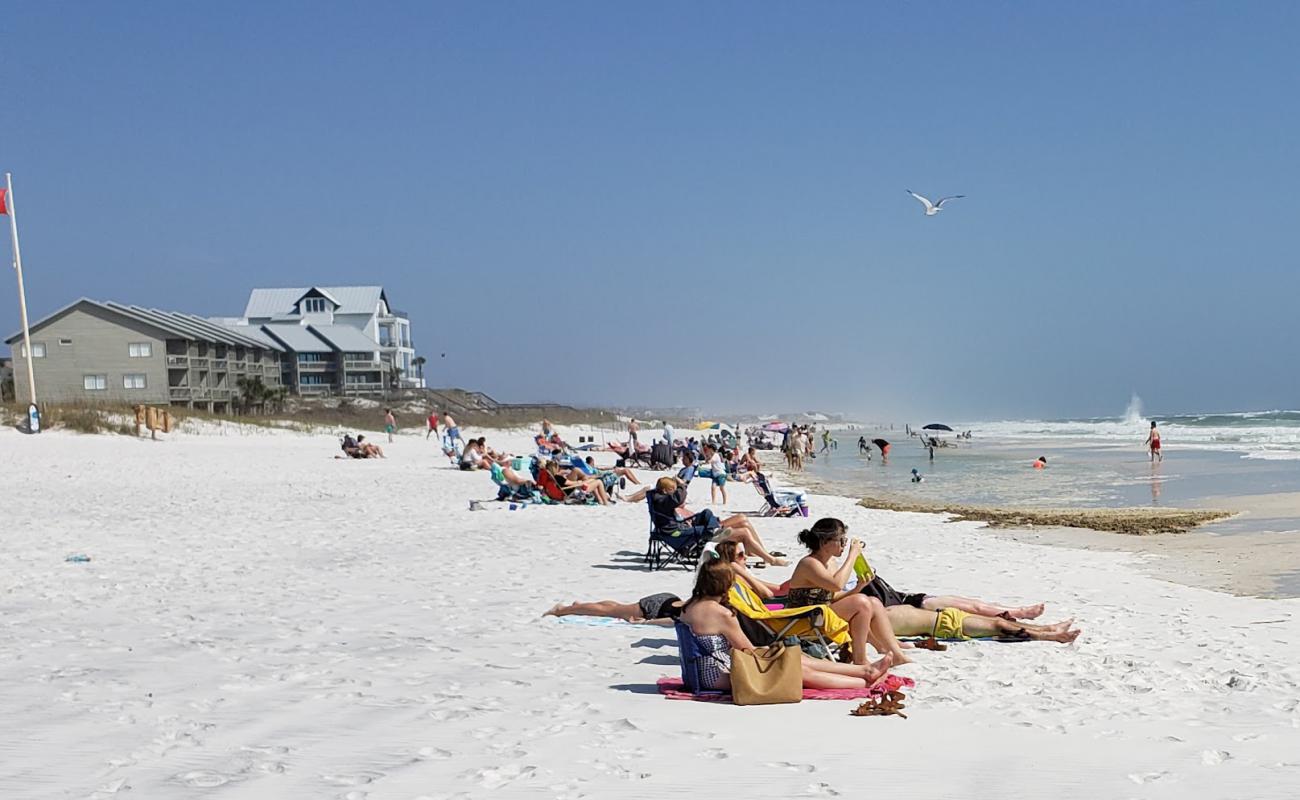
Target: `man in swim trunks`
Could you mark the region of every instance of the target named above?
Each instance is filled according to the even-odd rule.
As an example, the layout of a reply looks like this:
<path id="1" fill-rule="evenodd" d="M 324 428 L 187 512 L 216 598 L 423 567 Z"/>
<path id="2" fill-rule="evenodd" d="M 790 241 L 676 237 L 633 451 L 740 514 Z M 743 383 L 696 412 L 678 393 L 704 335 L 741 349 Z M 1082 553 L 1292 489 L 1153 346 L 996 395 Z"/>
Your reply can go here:
<path id="1" fill-rule="evenodd" d="M 391 409 L 385 409 L 385 431 L 387 434 L 389 443 L 393 443 L 393 436 L 395 429 L 395 418 Z"/>
<path id="2" fill-rule="evenodd" d="M 1153 420 L 1151 423 L 1149 435 L 1145 443 L 1149 448 L 1152 463 L 1163 460 L 1161 449 L 1161 440 L 1160 433 L 1157 428 L 1157 423 Z"/>

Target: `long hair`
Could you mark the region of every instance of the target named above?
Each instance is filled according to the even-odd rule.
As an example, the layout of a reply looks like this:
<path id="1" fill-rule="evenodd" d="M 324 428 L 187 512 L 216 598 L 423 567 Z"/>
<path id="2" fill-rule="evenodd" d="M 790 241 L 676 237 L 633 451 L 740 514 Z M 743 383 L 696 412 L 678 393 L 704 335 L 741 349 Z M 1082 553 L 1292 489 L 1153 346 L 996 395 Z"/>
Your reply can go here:
<path id="1" fill-rule="evenodd" d="M 730 563 L 719 558 L 706 561 L 697 572 L 696 582 L 687 605 L 702 599 L 711 598 L 718 598 L 726 607 L 728 594 L 735 579 L 734 572 Z"/>
<path id="2" fill-rule="evenodd" d="M 847 532 L 847 528 L 842 521 L 836 518 L 820 518 L 811 528 L 801 531 L 798 536 L 798 540 L 807 547 L 810 552 L 816 552 L 826 543 L 843 535 Z"/>

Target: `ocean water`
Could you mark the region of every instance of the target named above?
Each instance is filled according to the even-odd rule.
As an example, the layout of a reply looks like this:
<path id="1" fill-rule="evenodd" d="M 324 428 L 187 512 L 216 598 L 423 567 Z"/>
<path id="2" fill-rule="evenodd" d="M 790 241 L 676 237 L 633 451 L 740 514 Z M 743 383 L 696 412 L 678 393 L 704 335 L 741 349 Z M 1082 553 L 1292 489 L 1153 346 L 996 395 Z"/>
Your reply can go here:
<path id="1" fill-rule="evenodd" d="M 1246 512 L 1238 517 L 1205 527 L 1209 532 L 1300 532 L 1300 412 L 1282 411 L 1156 416 L 1166 458 L 1152 465 L 1144 443 L 1151 424 L 1132 403 L 1124 416 L 1091 419 L 948 422 L 956 430 L 973 432 L 971 441 L 950 439 L 952 447 L 935 448 L 933 460 L 919 438 L 909 438 L 899 425 L 892 430 L 869 426 L 832 431 L 840 447 L 809 462 L 806 474 L 844 494 L 990 506 L 1227 508 Z M 873 446 L 870 460 L 858 453 L 857 437 L 888 439 L 893 444 L 887 464 Z M 1031 463 L 1040 456 L 1048 458 L 1047 470 L 1034 470 Z M 911 482 L 911 469 L 920 471 L 923 482 Z"/>

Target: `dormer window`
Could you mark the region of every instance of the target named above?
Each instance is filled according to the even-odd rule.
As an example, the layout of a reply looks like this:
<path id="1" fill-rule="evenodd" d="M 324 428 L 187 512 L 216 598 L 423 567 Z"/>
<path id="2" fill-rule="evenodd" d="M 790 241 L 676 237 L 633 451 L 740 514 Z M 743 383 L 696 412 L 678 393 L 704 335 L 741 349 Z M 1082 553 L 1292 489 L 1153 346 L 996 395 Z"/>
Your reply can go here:
<path id="1" fill-rule="evenodd" d="M 306 314 L 315 313 L 326 313 L 328 309 L 326 299 L 321 297 L 307 297 L 302 299 L 302 313 Z"/>

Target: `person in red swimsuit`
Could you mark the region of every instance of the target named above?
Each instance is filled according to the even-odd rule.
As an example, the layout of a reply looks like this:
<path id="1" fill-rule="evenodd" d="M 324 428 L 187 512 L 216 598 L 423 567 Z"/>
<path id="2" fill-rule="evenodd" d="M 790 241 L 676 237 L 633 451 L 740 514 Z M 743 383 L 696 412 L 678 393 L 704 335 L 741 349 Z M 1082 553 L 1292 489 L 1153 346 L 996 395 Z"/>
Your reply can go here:
<path id="1" fill-rule="evenodd" d="M 1162 461 L 1163 457 L 1161 450 L 1161 438 L 1155 421 L 1152 421 L 1149 435 L 1145 443 L 1149 448 L 1152 462 Z"/>

